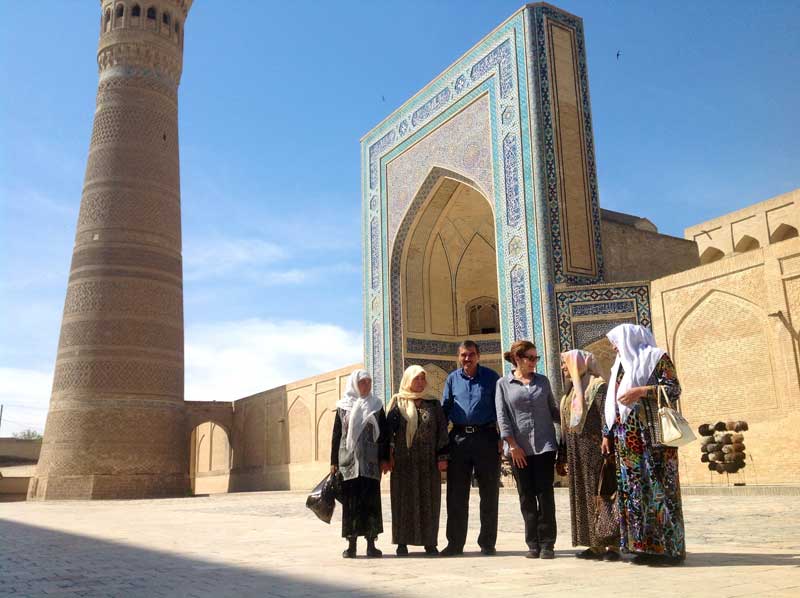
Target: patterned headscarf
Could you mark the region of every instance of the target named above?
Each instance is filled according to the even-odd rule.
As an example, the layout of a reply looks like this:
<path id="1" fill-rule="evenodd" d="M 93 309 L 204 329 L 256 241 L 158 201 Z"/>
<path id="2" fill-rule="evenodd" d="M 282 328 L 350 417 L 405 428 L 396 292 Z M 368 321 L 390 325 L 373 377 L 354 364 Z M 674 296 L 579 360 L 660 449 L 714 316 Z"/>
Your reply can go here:
<path id="1" fill-rule="evenodd" d="M 412 365 L 405 370 L 401 380 L 399 392 L 392 397 L 386 412 L 390 412 L 396 404 L 399 410 L 406 422 L 406 439 L 407 447 L 411 448 L 418 425 L 418 418 L 415 400 L 422 399 L 425 395 L 425 389 L 420 392 L 415 392 L 411 390 L 411 382 L 421 373 L 425 373 L 424 368 L 418 365 Z M 426 380 L 426 390 L 427 388 L 427 378 Z"/>
<path id="2" fill-rule="evenodd" d="M 571 432 L 581 434 L 587 414 L 591 407 L 595 396 L 594 392 L 590 393 L 589 388 L 593 381 L 602 381 L 594 355 L 590 352 L 579 350 L 571 350 L 561 354 L 561 359 L 567 368 L 572 382 L 572 392 L 567 394 L 562 401 L 562 427 Z"/>

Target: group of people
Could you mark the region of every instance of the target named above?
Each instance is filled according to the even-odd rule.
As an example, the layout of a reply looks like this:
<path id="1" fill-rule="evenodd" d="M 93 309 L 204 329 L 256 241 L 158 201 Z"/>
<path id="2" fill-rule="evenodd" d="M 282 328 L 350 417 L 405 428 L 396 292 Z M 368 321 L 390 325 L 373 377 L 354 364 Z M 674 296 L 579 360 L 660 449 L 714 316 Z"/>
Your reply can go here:
<path id="1" fill-rule="evenodd" d="M 609 380 L 604 380 L 591 353 L 575 350 L 560 354 L 566 392 L 558 404 L 547 377 L 536 371 L 540 357 L 533 342 L 516 340 L 503 356 L 513 367 L 505 377 L 480 364 L 479 345 L 467 339 L 458 347 L 459 368 L 448 375 L 441 400 L 428 394 L 425 370 L 416 364 L 407 368 L 387 408 L 372 392 L 372 378 L 366 370 L 353 371 L 337 410 L 332 439 L 331 471 L 342 475 L 342 536 L 349 541 L 343 557 L 355 558 L 357 537 L 366 537 L 368 558 L 383 556 L 374 543 L 383 530 L 380 487 L 381 475 L 390 473 L 392 540 L 398 556 L 408 556 L 408 546 L 422 546 L 427 555 L 459 556 L 466 545 L 470 488 L 474 475 L 480 496 L 480 531 L 477 541 L 483 555 L 496 555 L 501 457 L 509 459 L 519 495 L 528 558 L 553 559 L 557 532 L 554 487 L 555 472 L 569 477 L 572 545 L 588 547 L 575 556 L 586 559 L 620 561 L 620 552 L 632 553 L 636 564 L 677 565 L 685 559 L 685 541 L 676 448 L 656 444 L 644 410 L 646 401 L 657 401 L 659 391 L 674 405 L 681 391 L 671 359 L 656 343 L 651 331 L 639 325 L 621 324 L 606 335 L 617 352 Z M 615 488 L 611 532 L 597 532 L 597 492 L 603 471 L 611 472 Z M 441 552 L 437 549 L 441 500 L 441 473 L 446 471 L 447 545 Z"/>

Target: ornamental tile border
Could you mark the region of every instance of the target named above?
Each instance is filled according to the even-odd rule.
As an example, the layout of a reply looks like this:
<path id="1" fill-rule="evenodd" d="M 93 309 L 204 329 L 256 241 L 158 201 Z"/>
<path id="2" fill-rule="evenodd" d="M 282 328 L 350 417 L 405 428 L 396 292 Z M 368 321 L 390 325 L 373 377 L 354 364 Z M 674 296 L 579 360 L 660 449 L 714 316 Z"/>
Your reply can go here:
<path id="1" fill-rule="evenodd" d="M 609 320 L 608 316 L 616 316 L 620 321 L 628 321 L 632 320 L 641 325 L 651 328 L 651 308 L 648 284 L 643 284 L 623 285 L 610 285 L 575 287 L 556 291 L 556 298 L 558 314 L 560 351 L 566 351 L 575 348 L 581 348 L 575 345 L 573 316 L 577 310 L 602 319 L 597 321 Z M 622 311 L 621 307 L 624 303 L 632 309 L 627 312 Z M 618 318 L 629 314 L 630 319 Z M 582 320 L 582 324 L 591 320 Z"/>
<path id="2" fill-rule="evenodd" d="M 535 79 L 541 104 L 541 124 L 544 159 L 545 191 L 551 238 L 550 242 L 555 282 L 573 285 L 602 282 L 604 265 L 601 238 L 601 216 L 599 202 L 595 157 L 584 33 L 581 19 L 548 6 L 538 6 L 528 13 L 534 37 L 537 52 L 533 53 Z M 594 235 L 594 241 L 598 276 L 594 277 L 565 275 L 558 191 L 558 177 L 554 145 L 553 114 L 550 96 L 550 78 L 545 25 L 548 19 L 574 29 L 576 43 L 582 107 L 584 119 L 583 130 Z"/>
<path id="3" fill-rule="evenodd" d="M 432 339 L 425 339 L 409 337 L 406 340 L 406 352 L 410 354 L 444 355 L 453 356 L 457 355 L 460 342 L 456 341 L 447 341 Z M 477 342 L 482 354 L 495 354 L 501 352 L 501 344 L 499 340 L 488 340 Z"/>

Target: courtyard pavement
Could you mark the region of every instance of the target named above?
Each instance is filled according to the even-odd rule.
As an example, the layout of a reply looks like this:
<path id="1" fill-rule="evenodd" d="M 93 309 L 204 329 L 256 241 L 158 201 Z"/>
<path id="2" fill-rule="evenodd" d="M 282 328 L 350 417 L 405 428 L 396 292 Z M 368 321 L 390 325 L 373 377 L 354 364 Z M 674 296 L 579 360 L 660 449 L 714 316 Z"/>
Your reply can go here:
<path id="1" fill-rule="evenodd" d="M 341 558 L 339 508 L 331 526 L 322 523 L 304 508 L 305 494 L 284 492 L 232 494 L 169 500 L 10 503 L 0 504 L 0 596 L 135 596 L 140 597 L 183 596 L 335 597 L 340 596 L 482 596 L 596 596 L 603 594 L 650 597 L 681 596 L 800 596 L 800 496 L 688 496 L 684 498 L 689 556 L 684 566 L 673 568 L 644 568 L 626 563 L 584 562 L 574 558 L 570 544 L 567 494 L 557 492 L 559 535 L 556 560 L 525 560 L 521 518 L 515 493 L 502 492 L 497 557 L 481 557 L 475 544 L 478 496 L 472 494 L 468 551 L 462 558 L 396 558 L 387 532 L 378 541 L 386 556 L 379 560 L 363 559 L 364 542 L 359 543 L 359 559 L 347 561 Z M 444 507 L 439 546 L 444 547 Z M 389 508 L 388 496 L 384 495 L 384 512 Z M 389 513 L 385 514 L 386 529 L 390 529 Z"/>

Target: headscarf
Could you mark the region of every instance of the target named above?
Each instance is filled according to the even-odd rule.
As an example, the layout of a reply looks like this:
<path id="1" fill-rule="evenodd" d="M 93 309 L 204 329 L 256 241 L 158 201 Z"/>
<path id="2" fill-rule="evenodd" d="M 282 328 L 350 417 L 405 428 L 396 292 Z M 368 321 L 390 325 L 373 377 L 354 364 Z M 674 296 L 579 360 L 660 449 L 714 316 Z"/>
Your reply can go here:
<path id="1" fill-rule="evenodd" d="M 572 391 L 566 394 L 562 401 L 562 428 L 571 432 L 581 434 L 587 414 L 593 404 L 596 393 L 590 392 L 590 386 L 602 381 L 594 355 L 590 352 L 579 350 L 571 350 L 561 354 L 561 358 L 569 373 L 572 383 Z"/>
<path id="2" fill-rule="evenodd" d="M 657 347 L 655 339 L 651 331 L 643 326 L 628 324 L 621 324 L 610 331 L 607 336 L 618 352 L 616 359 L 612 368 L 607 393 L 605 407 L 605 420 L 609 429 L 613 426 L 618 412 L 623 423 L 633 408 L 618 403 L 616 399 L 634 387 L 646 385 L 658 362 L 666 351 Z M 624 375 L 618 386 L 616 382 L 620 366 L 624 369 Z"/>
<path id="3" fill-rule="evenodd" d="M 358 388 L 358 381 L 365 379 L 372 379 L 370 373 L 362 368 L 352 372 L 348 381 L 344 395 L 335 405 L 348 414 L 348 426 L 345 446 L 348 452 L 353 451 L 357 440 L 368 423 L 372 423 L 373 437 L 373 442 L 377 442 L 380 432 L 378 423 L 375 415 L 383 406 L 382 402 L 371 392 L 367 395 L 362 397 Z"/>
<path id="4" fill-rule="evenodd" d="M 406 442 L 409 449 L 411 448 L 418 425 L 418 418 L 415 400 L 422 399 L 425 395 L 425 389 L 420 392 L 413 392 L 411 389 L 411 382 L 421 373 L 425 373 L 424 368 L 418 365 L 412 365 L 405 370 L 401 380 L 399 392 L 392 397 L 388 407 L 389 412 L 396 404 L 406 423 Z"/>

